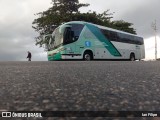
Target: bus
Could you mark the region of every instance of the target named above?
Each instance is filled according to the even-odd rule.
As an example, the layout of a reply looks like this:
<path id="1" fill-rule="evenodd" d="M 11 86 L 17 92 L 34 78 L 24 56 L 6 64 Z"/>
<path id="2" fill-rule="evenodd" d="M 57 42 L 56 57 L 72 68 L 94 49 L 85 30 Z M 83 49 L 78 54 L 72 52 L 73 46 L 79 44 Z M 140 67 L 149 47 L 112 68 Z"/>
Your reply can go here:
<path id="1" fill-rule="evenodd" d="M 83 60 L 87 61 L 94 60 L 128 60 L 132 61 L 144 59 L 145 57 L 144 42 L 143 38 L 136 35 L 121 31 L 106 27 L 86 22 L 80 21 L 72 21 L 63 24 L 56 28 L 52 34 L 50 35 L 50 39 L 47 45 L 46 44 L 48 51 L 47 55 L 48 57 L 48 61 L 61 60 Z M 49 36 L 48 34 L 47 39 Z"/>

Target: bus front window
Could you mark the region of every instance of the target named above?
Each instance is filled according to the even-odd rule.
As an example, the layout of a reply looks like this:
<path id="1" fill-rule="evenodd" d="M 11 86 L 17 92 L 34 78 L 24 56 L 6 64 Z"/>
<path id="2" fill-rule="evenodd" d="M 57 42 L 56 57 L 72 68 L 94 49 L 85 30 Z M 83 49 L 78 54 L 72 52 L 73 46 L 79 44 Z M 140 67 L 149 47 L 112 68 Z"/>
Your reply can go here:
<path id="1" fill-rule="evenodd" d="M 44 44 L 45 42 L 45 46 L 44 46 L 46 51 L 49 51 L 53 48 L 51 46 L 54 40 L 52 39 L 52 35 L 50 34 L 46 35 L 44 35 L 43 38 L 42 37 Z"/>
<path id="2" fill-rule="evenodd" d="M 59 46 L 63 44 L 63 33 L 60 33 L 59 28 L 57 28 L 52 35 L 52 38 L 54 38 L 54 45 L 53 43 L 54 48 L 58 48 Z"/>
<path id="3" fill-rule="evenodd" d="M 79 24 L 66 24 L 68 25 L 64 25 L 60 27 L 59 27 L 56 29 L 55 30 L 52 35 L 52 37 L 54 40 L 53 47 L 54 49 L 57 48 L 63 44 L 63 45 L 67 44 L 72 43 L 78 40 L 82 30 L 84 26 L 85 25 Z"/>

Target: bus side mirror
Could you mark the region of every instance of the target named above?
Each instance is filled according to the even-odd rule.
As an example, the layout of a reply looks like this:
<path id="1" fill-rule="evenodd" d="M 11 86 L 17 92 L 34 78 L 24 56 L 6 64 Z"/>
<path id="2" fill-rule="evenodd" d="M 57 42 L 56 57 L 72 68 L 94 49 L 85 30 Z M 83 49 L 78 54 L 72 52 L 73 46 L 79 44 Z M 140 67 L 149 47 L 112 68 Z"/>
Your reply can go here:
<path id="1" fill-rule="evenodd" d="M 46 44 L 44 45 L 45 51 L 50 51 L 50 49 L 48 45 L 49 44 L 44 43 Z"/>

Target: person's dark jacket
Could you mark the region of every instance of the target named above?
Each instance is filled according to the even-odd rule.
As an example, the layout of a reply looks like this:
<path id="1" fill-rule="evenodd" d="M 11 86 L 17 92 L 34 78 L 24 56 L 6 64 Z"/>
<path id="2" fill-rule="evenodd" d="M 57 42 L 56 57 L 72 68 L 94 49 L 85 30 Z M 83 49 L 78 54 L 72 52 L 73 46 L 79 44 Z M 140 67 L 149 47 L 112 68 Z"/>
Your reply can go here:
<path id="1" fill-rule="evenodd" d="M 27 58 L 31 58 L 32 56 L 30 52 L 29 51 Z"/>

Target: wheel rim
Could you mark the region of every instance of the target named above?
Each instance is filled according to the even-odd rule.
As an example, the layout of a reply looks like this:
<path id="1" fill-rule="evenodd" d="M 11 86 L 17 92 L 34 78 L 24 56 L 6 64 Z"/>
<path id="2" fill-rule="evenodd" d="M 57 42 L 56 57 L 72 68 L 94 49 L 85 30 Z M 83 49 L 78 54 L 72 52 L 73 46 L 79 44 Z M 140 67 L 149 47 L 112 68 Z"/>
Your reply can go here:
<path id="1" fill-rule="evenodd" d="M 85 54 L 84 58 L 85 58 L 86 61 L 90 61 L 91 60 L 91 56 L 89 54 Z"/>

